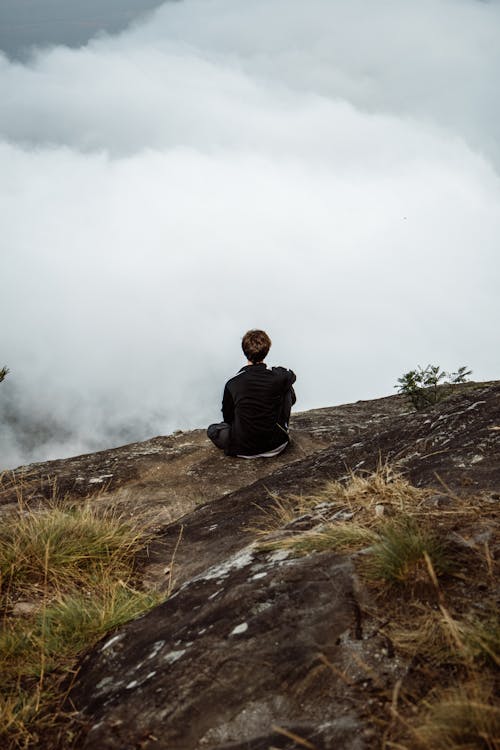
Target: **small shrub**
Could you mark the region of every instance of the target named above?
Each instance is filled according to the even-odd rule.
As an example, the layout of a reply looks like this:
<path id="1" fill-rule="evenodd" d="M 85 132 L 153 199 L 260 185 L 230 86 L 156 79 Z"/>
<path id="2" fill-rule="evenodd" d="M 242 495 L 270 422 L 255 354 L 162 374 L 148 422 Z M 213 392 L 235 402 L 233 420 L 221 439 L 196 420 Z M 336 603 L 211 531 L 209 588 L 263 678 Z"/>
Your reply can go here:
<path id="1" fill-rule="evenodd" d="M 446 385 L 464 383 L 472 372 L 464 366 L 460 367 L 457 372 L 447 373 L 438 366 L 429 364 L 425 369 L 419 366 L 414 370 L 409 371 L 399 378 L 395 387 L 399 393 L 408 396 L 416 410 L 421 410 L 433 405 L 447 397 L 449 390 L 441 386 Z"/>

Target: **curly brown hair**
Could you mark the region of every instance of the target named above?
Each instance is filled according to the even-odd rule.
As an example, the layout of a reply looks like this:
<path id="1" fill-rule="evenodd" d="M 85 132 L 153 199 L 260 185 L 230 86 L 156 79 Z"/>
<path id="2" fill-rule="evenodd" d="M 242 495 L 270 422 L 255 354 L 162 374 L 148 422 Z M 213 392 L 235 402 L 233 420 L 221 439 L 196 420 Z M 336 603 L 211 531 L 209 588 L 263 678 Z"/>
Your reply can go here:
<path id="1" fill-rule="evenodd" d="M 269 337 L 263 330 L 253 329 L 244 334 L 242 341 L 242 348 L 244 353 L 248 360 L 254 364 L 262 362 L 267 355 L 271 346 L 271 340 Z"/>

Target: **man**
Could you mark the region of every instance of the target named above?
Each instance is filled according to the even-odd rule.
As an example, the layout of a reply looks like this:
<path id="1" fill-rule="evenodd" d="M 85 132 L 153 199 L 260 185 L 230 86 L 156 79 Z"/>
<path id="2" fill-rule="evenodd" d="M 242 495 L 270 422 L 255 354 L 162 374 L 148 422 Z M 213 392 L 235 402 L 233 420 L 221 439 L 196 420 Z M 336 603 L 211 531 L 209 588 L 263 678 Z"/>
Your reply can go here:
<path id="1" fill-rule="evenodd" d="M 282 367 L 268 368 L 264 361 L 272 344 L 269 337 L 263 330 L 249 330 L 242 339 L 242 348 L 248 363 L 232 378 L 225 385 L 222 405 L 223 423 L 209 425 L 207 434 L 214 444 L 228 455 L 244 458 L 270 457 L 280 454 L 287 446 L 289 441 L 288 424 L 292 406 L 296 400 L 293 387 L 296 377 L 292 371 Z"/>

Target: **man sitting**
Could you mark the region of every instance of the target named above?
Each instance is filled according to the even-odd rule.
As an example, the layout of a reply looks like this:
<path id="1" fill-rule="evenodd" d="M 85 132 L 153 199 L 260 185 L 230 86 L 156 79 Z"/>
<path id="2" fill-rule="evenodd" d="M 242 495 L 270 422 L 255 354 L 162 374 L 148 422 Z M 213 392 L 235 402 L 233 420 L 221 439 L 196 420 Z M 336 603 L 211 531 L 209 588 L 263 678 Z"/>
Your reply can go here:
<path id="1" fill-rule="evenodd" d="M 222 406 L 223 422 L 210 425 L 206 433 L 214 444 L 228 455 L 244 458 L 270 457 L 280 454 L 289 444 L 288 424 L 292 406 L 296 400 L 293 387 L 296 377 L 292 371 L 282 367 L 273 367 L 269 370 L 263 360 L 267 355 L 271 345 L 271 340 L 263 330 L 249 330 L 242 339 L 242 348 L 248 363 L 232 378 L 225 384 Z"/>

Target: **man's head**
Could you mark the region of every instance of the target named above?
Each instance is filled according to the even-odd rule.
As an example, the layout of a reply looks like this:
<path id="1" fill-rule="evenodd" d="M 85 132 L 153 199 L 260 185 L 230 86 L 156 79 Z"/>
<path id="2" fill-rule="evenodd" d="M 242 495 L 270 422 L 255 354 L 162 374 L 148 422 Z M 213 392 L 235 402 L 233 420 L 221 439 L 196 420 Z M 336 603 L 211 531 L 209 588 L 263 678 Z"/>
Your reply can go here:
<path id="1" fill-rule="evenodd" d="M 268 335 L 263 330 L 250 330 L 243 336 L 242 343 L 242 349 L 248 361 L 254 364 L 262 362 L 267 355 L 271 345 L 271 341 Z"/>

